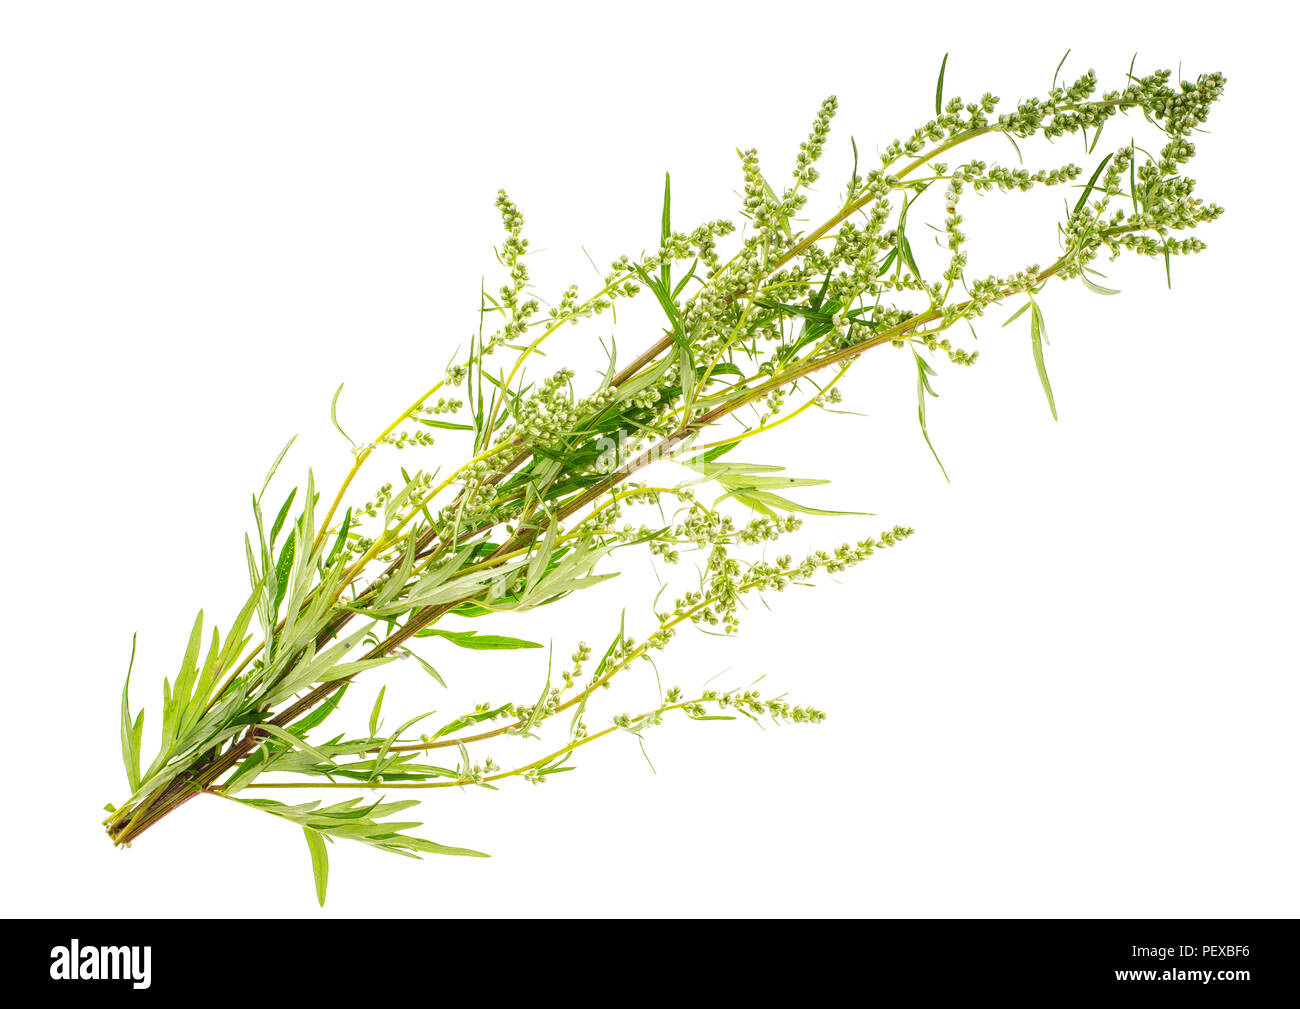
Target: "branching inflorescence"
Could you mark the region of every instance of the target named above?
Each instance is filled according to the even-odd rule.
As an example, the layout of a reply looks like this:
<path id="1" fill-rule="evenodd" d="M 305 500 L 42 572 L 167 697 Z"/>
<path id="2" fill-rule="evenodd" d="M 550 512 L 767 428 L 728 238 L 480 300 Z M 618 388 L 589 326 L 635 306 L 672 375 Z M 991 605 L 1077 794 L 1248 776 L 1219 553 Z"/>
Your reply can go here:
<path id="1" fill-rule="evenodd" d="M 769 546 L 799 527 L 801 514 L 832 514 L 794 502 L 789 490 L 822 481 L 785 477 L 780 467 L 736 462 L 732 450 L 806 412 L 840 402 L 839 380 L 866 350 L 906 346 L 915 361 L 921 434 L 937 358 L 968 366 L 979 356 L 948 337 L 1005 301 L 1028 315 L 1031 350 L 1053 415 L 1040 296 L 1053 276 L 1110 295 L 1095 264 L 1124 250 L 1169 261 L 1205 247 L 1190 231 L 1222 210 L 1197 198 L 1183 168 L 1195 153 L 1191 140 L 1225 86 L 1219 73 L 1176 84 L 1167 70 L 1139 78 L 1130 70 L 1119 90 L 1100 92 L 1093 72 L 1000 114 L 995 96 L 944 100 L 941 71 L 933 119 L 882 149 L 878 168 L 860 169 L 856 142 L 842 200 L 822 224 L 806 229 L 801 219 L 838 103 L 824 101 L 783 192 L 768 183 L 755 150 L 740 151 L 744 226 L 722 219 L 675 231 L 666 183 L 658 249 L 617 259 L 592 294 L 571 285 L 547 308 L 530 286 L 523 215 L 503 191 L 496 200 L 507 234 L 497 254 L 506 279 L 481 297 L 480 328 L 465 353 L 370 443 L 352 445 L 352 468 L 333 497 L 319 496 L 311 473 L 271 512 L 262 503 L 290 446 L 281 452 L 254 501 L 255 535 L 245 536 L 251 593 L 224 635 L 197 618 L 179 671 L 164 683 L 160 746 L 147 766 L 142 759 L 143 712 L 134 715 L 122 690 L 122 747 L 131 794 L 104 821 L 115 844 L 127 844 L 194 795 L 216 794 L 299 824 L 306 834 L 322 902 L 327 872 L 326 840 L 348 838 L 400 853 L 478 854 L 408 834 L 418 824 L 392 819 L 414 801 L 285 804 L 248 795 L 259 788 L 340 788 L 366 792 L 484 786 L 515 777 L 538 783 L 565 769 L 578 749 L 615 732 L 641 733 L 670 715 L 702 720 L 739 715 L 783 722 L 820 722 L 823 712 L 754 690 L 661 689 L 657 706 L 589 726 L 588 701 L 620 673 L 665 648 L 683 623 L 734 633 L 747 599 L 844 570 L 911 534 L 903 527 L 796 559 Z M 468 649 L 530 649 L 540 644 L 439 622 L 545 606 L 613 577 L 608 557 L 635 545 L 671 566 L 697 556 L 698 569 L 669 606 L 657 597 L 647 637 L 635 641 L 621 624 L 600 653 L 579 643 L 564 671 L 549 665 L 539 697 L 512 703 L 482 704 L 435 728 L 423 714 L 380 733 L 381 690 L 365 733 L 328 735 L 320 729 L 365 671 L 398 658 L 414 658 L 441 684 L 440 674 L 412 649 L 413 639 L 432 638 Z M 972 194 L 1024 191 L 1041 186 L 1068 190 L 1057 258 L 1047 266 L 1010 263 L 1004 275 L 970 276 L 961 203 Z M 662 335 L 630 362 L 609 351 L 605 368 L 585 393 L 569 368 L 538 375 L 542 346 L 562 328 L 606 313 L 647 291 L 664 315 Z M 1076 135 L 1096 168 L 1090 175 L 1074 163 L 1033 171 L 966 157 L 967 144 L 995 133 L 1020 164 L 1020 140 Z M 406 471 L 362 501 L 351 497 L 356 476 L 374 455 L 398 451 L 439 455 L 440 464 Z M 1126 114 L 1164 135 L 1155 154 L 1132 143 L 1096 156 L 1107 124 Z M 546 754 L 505 768 L 480 748 L 509 737 L 541 738 Z M 922 270 L 912 244 L 927 223 L 937 232 L 942 264 Z M 647 466 L 670 458 L 686 477 L 647 483 Z M 442 452 L 445 443 L 463 446 L 459 465 Z M 938 205 L 942 225 L 922 219 Z"/>

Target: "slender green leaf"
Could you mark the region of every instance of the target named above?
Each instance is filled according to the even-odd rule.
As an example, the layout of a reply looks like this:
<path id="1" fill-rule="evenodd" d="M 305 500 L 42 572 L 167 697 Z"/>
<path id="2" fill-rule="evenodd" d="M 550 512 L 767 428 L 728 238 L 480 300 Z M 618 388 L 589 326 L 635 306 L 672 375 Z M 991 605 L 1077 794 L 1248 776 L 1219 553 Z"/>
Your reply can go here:
<path id="1" fill-rule="evenodd" d="M 305 736 L 306 732 L 320 725 L 336 709 L 348 687 L 349 683 L 345 683 L 336 691 L 321 705 L 309 713 L 302 719 L 289 725 L 289 730 L 292 734 L 300 738 Z"/>
<path id="2" fill-rule="evenodd" d="M 446 689 L 447 684 L 434 667 L 418 654 L 408 649 L 407 654 L 417 662 L 423 669 L 427 673 L 437 682 Z"/>
<path id="3" fill-rule="evenodd" d="M 1086 268 L 1079 274 L 1081 280 L 1087 288 L 1095 293 L 1108 296 L 1120 293 L 1118 290 L 1105 287 L 1095 282 L 1089 278 L 1088 274 L 1097 272 Z"/>
<path id="4" fill-rule="evenodd" d="M 296 486 L 291 491 L 278 513 L 276 518 L 271 527 L 268 544 L 273 547 L 287 517 L 289 511 L 297 492 Z"/>
<path id="5" fill-rule="evenodd" d="M 417 637 L 438 637 L 463 648 L 478 650 L 498 650 L 543 648 L 542 644 L 528 640 L 505 636 L 486 634 L 481 634 L 474 630 L 459 632 L 449 631 L 436 628 L 426 628 L 417 633 Z"/>
<path id="6" fill-rule="evenodd" d="M 274 569 L 276 589 L 272 606 L 272 615 L 278 614 L 280 606 L 285 597 L 289 584 L 291 574 L 294 569 L 296 546 L 296 528 L 289 533 Z"/>
<path id="7" fill-rule="evenodd" d="M 671 236 L 671 219 L 670 215 L 671 193 L 670 175 L 666 171 L 665 178 L 661 225 L 661 246 L 666 246 Z M 661 265 L 661 281 L 666 291 L 671 290 L 671 263 L 666 259 Z"/>
<path id="8" fill-rule="evenodd" d="M 1070 54 L 1071 50 L 1067 48 L 1054 73 L 1051 86 L 1053 90 L 1055 89 L 1058 76 Z"/>
<path id="9" fill-rule="evenodd" d="M 913 349 L 913 352 L 917 367 L 917 377 L 918 415 L 923 437 L 942 473 L 947 481 L 951 482 L 944 466 L 935 449 L 928 433 L 926 419 L 925 400 L 927 395 L 938 397 L 929 383 L 929 376 L 936 374 L 929 364 Z"/>
<path id="10" fill-rule="evenodd" d="M 133 794 L 140 788 L 140 735 L 142 731 L 144 713 L 142 709 L 137 720 L 133 723 L 129 708 L 129 685 L 135 657 L 137 636 L 133 634 L 130 658 L 121 700 L 121 739 L 123 759 L 129 786 Z"/>
<path id="11" fill-rule="evenodd" d="M 474 430 L 473 426 L 469 425 L 431 418 L 412 418 L 418 423 L 428 427 L 442 429 L 462 431 L 470 431 Z"/>
<path id="12" fill-rule="evenodd" d="M 264 493 L 274 477 L 281 463 L 291 447 L 296 440 L 297 435 L 293 435 L 282 449 L 269 469 L 265 477 L 261 493 Z M 259 493 L 258 498 L 262 495 Z"/>
<path id="13" fill-rule="evenodd" d="M 386 688 L 386 685 L 381 687 L 379 691 L 369 719 L 369 732 L 372 737 L 377 735 L 380 719 L 381 708 Z"/>
<path id="14" fill-rule="evenodd" d="M 337 418 L 337 407 L 339 398 L 344 387 L 345 383 L 340 383 L 332 398 L 330 410 L 330 415 L 333 425 L 338 431 L 349 443 L 355 452 L 357 448 L 355 441 L 345 432 Z"/>
<path id="15" fill-rule="evenodd" d="M 1112 158 L 1114 154 L 1107 154 L 1098 165 L 1092 176 L 1084 188 L 1083 192 L 1076 204 L 1074 210 L 1075 214 L 1079 213 L 1084 207 L 1090 194 L 1095 187 L 1097 181 L 1106 165 Z"/>
<path id="16" fill-rule="evenodd" d="M 1054 420 L 1058 419 L 1054 398 L 1044 362 L 1043 345 L 1046 340 L 1046 331 L 1041 312 L 1036 303 L 1031 301 L 1031 340 L 1035 365 Z"/>
<path id="17" fill-rule="evenodd" d="M 871 513 L 820 509 L 798 504 L 770 491 L 751 489 L 746 489 L 733 492 L 732 496 L 761 512 L 770 516 L 774 515 L 774 510 L 824 516 L 867 515 Z"/>
<path id="18" fill-rule="evenodd" d="M 329 870 L 329 861 L 324 836 L 320 832 L 304 825 L 303 830 L 310 851 L 316 895 L 321 908 L 325 904 Z"/>

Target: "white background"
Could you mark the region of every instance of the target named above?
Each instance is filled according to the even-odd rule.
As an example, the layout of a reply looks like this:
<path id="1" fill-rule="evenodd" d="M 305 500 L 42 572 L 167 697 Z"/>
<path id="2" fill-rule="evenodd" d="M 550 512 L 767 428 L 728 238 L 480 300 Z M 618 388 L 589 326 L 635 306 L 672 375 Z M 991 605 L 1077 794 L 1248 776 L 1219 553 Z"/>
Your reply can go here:
<path id="1" fill-rule="evenodd" d="M 3 912 L 12 915 L 441 915 L 1288 916 L 1297 913 L 1295 424 L 1292 219 L 1295 149 L 1284 72 L 1297 25 L 1281 5 L 1125 4 L 1123 14 L 1037 6 L 1010 17 L 987 5 L 808 3 L 793 5 L 6 3 L 0 16 L 0 291 L 5 457 Z M 116 707 L 132 632 L 141 634 L 133 696 L 154 738 L 161 677 L 173 670 L 199 605 L 224 626 L 243 598 L 247 497 L 288 435 L 302 433 L 286 468 L 332 487 L 349 460 L 327 417 L 330 394 L 345 378 L 344 423 L 363 438 L 423 389 L 475 326 L 478 287 L 500 235 L 492 198 L 505 185 L 525 211 L 542 293 L 595 279 L 581 247 L 602 263 L 655 244 L 663 171 L 673 171 L 676 223 L 736 214 L 737 146 L 759 146 L 772 177 L 782 178 L 822 96 L 842 101 L 814 208 L 835 205 L 855 135 L 865 158 L 931 114 L 938 61 L 949 50 L 948 94 L 1041 95 L 1067 47 L 1066 77 L 1095 66 L 1105 88 L 1119 87 L 1135 48 L 1140 69 L 1224 70 L 1230 82 L 1190 173 L 1229 213 L 1204 233 L 1212 248 L 1175 266 L 1172 293 L 1156 260 L 1120 261 L 1109 299 L 1054 281 L 1044 299 L 1060 423 L 1051 422 L 1034 372 L 1025 324 L 984 323 L 974 370 L 941 367 L 929 425 L 954 481 L 945 484 L 917 432 L 911 361 L 883 349 L 845 381 L 846 405 L 871 416 L 802 419 L 745 456 L 835 481 L 804 499 L 879 516 L 812 520 L 806 541 L 827 545 L 903 521 L 918 536 L 831 583 L 777 597 L 727 643 L 684 632 L 659 662 L 665 683 L 764 681 L 832 714 L 821 728 L 671 722 L 646 736 L 656 776 L 627 736 L 586 750 L 578 772 L 541 787 L 433 795 L 422 809 L 428 837 L 491 851 L 494 859 L 409 861 L 336 844 L 329 907 L 316 909 L 302 835 L 286 823 L 212 799 L 198 799 L 123 853 L 102 836 L 100 806 L 123 795 Z M 970 200 L 974 267 L 1006 271 L 1053 259 L 1061 195 Z M 603 648 L 623 606 L 642 629 L 654 582 L 637 557 L 627 578 L 501 629 L 552 639 L 562 656 L 582 637 Z M 545 671 L 533 651 L 488 663 L 449 648 L 433 656 L 465 700 L 528 699 Z M 394 676 L 392 716 L 445 704 L 439 688 L 410 668 Z M 1089 160 L 1074 139 L 1025 151 L 1031 166 L 1095 160 L 1130 136 L 1117 124 Z M 654 692 L 651 670 L 626 673 L 616 711 Z M 576 362 L 610 328 L 605 321 L 564 335 Z M 618 331 L 629 355 L 657 331 L 630 314 Z M 981 156 L 1007 163 L 1015 154 L 991 137 Z"/>

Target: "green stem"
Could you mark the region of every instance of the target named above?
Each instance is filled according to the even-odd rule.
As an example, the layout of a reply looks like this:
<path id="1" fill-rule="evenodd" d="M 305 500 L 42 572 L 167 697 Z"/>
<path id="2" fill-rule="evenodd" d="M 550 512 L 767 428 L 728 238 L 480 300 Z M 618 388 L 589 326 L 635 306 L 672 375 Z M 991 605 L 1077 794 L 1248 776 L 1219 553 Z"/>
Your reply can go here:
<path id="1" fill-rule="evenodd" d="M 539 759 L 511 770 L 484 777 L 430 782 L 296 782 L 250 783 L 246 788 L 276 789 L 291 788 L 341 788 L 390 789 L 414 789 L 460 787 L 490 783 L 525 774 L 530 770 L 542 767 L 589 743 L 615 732 L 623 730 L 621 726 L 614 725 L 596 733 L 571 741 L 569 745 Z M 632 719 L 632 723 L 638 723 L 649 717 L 707 702 L 707 698 L 698 698 L 690 701 L 679 702 L 643 713 Z"/>

